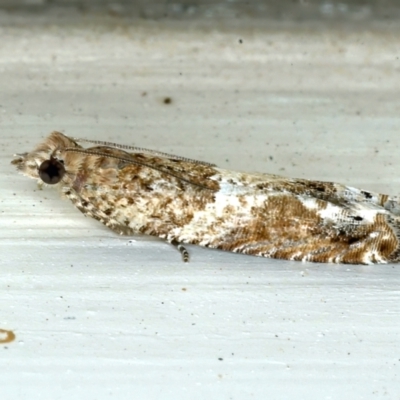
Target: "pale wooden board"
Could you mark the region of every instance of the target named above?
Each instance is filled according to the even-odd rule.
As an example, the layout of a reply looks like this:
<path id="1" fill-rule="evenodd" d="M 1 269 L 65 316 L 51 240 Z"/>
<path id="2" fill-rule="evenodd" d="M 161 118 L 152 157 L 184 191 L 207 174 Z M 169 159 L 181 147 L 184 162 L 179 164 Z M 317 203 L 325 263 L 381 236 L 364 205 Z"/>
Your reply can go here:
<path id="1" fill-rule="evenodd" d="M 398 152 L 400 119 L 398 37 L 392 32 L 269 30 L 194 29 L 181 24 L 175 29 L 140 23 L 127 27 L 94 24 L 32 25 L 27 20 L 24 27 L 0 27 L 2 42 L 0 49 L 0 113 L 1 121 L 0 174 L 1 329 L 11 329 L 16 335 L 15 341 L 2 346 L 0 382 L 2 399 L 31 399 L 33 394 L 42 399 L 205 399 L 359 399 L 400 398 L 400 266 L 332 266 L 268 260 L 189 247 L 192 259 L 186 266 L 174 248 L 153 238 L 119 238 L 95 221 L 85 218 L 51 188 L 39 191 L 33 182 L 16 174 L 9 162 L 13 153 L 28 150 L 54 128 L 73 136 L 107 140 L 147 147 L 214 162 L 223 167 L 337 181 L 374 190 L 400 193 Z M 172 97 L 172 104 L 164 105 L 164 97 Z"/>

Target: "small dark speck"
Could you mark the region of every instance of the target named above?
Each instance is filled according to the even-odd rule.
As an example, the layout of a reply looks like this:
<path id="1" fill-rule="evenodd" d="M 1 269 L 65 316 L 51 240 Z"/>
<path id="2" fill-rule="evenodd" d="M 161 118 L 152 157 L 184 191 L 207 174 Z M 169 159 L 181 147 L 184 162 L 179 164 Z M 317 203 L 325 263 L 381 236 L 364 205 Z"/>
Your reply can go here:
<path id="1" fill-rule="evenodd" d="M 163 101 L 164 103 L 165 104 L 171 104 L 172 102 L 172 98 L 168 97 L 166 97 L 166 99 L 165 97 Z"/>
<path id="2" fill-rule="evenodd" d="M 365 191 L 361 191 L 361 193 L 366 197 L 364 198 L 370 199 L 374 197 L 370 194 L 371 193 Z"/>
<path id="3" fill-rule="evenodd" d="M 269 158 L 272 162 L 273 159 L 273 156 L 269 156 Z"/>
<path id="4" fill-rule="evenodd" d="M 223 361 L 223 358 L 218 358 L 219 361 Z"/>
<path id="5" fill-rule="evenodd" d="M 145 91 L 141 93 L 141 96 L 144 97 L 147 95 L 147 92 Z"/>
<path id="6" fill-rule="evenodd" d="M 243 42 L 243 40 L 241 39 L 239 39 L 239 43 L 242 44 Z"/>

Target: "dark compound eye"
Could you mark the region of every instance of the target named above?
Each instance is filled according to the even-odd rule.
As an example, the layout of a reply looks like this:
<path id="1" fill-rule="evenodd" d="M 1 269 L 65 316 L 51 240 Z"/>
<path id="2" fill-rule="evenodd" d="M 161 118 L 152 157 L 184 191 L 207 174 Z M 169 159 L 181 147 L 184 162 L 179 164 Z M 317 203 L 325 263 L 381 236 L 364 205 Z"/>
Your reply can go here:
<path id="1" fill-rule="evenodd" d="M 49 160 L 45 160 L 40 166 L 38 172 L 40 177 L 44 183 L 49 184 L 55 184 L 61 181 L 66 171 L 63 163 L 53 158 Z"/>

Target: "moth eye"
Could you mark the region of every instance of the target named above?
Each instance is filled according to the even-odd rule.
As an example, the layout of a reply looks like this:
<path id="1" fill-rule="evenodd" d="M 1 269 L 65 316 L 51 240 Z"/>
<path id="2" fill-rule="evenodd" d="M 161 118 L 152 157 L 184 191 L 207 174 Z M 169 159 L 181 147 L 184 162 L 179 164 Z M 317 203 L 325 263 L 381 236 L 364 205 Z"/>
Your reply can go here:
<path id="1" fill-rule="evenodd" d="M 66 171 L 63 163 L 53 158 L 50 159 L 43 162 L 40 166 L 38 172 L 41 179 L 44 183 L 51 184 L 55 184 L 61 181 Z"/>

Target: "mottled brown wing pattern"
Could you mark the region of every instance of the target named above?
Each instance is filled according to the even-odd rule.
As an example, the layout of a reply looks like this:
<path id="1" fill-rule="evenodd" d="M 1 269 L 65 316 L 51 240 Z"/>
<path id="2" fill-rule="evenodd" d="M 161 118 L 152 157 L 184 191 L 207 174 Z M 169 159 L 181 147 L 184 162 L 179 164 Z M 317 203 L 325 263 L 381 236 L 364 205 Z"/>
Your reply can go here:
<path id="1" fill-rule="evenodd" d="M 399 261 L 399 224 L 400 207 L 398 198 L 365 191 L 335 183 L 284 178 L 275 175 L 243 173 L 220 169 L 211 164 L 149 150 L 103 142 L 93 141 L 94 147 L 83 148 L 78 140 L 69 138 L 58 132 L 54 132 L 31 152 L 19 155 L 13 162 L 19 171 L 36 180 L 59 187 L 64 195 L 85 214 L 98 220 L 116 232 L 125 235 L 139 233 L 156 236 L 176 245 L 184 252 L 179 243 L 192 244 L 258 256 L 306 261 L 363 264 Z"/>

